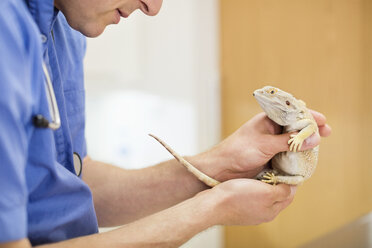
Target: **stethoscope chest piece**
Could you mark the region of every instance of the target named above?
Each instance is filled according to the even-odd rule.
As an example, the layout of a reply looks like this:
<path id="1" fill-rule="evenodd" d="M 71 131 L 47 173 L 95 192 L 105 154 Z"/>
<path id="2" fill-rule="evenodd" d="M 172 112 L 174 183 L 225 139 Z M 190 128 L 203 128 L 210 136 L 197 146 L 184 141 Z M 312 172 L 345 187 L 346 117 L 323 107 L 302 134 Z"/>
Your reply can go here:
<path id="1" fill-rule="evenodd" d="M 74 152 L 73 155 L 73 160 L 75 172 L 77 176 L 80 176 L 82 171 L 82 161 L 79 155 L 77 154 L 79 153 Z"/>
<path id="2" fill-rule="evenodd" d="M 48 128 L 49 126 L 49 122 L 43 115 L 39 114 L 33 117 L 33 123 L 36 127 L 43 128 Z"/>

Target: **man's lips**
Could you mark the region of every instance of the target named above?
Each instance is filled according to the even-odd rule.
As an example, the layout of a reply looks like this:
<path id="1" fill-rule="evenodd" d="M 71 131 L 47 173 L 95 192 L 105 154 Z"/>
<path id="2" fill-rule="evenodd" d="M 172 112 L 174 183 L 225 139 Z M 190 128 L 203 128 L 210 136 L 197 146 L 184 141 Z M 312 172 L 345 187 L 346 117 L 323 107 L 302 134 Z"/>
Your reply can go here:
<path id="1" fill-rule="evenodd" d="M 117 9 L 121 17 L 126 18 L 129 16 L 129 15 L 124 12 L 123 12 L 118 9 Z"/>

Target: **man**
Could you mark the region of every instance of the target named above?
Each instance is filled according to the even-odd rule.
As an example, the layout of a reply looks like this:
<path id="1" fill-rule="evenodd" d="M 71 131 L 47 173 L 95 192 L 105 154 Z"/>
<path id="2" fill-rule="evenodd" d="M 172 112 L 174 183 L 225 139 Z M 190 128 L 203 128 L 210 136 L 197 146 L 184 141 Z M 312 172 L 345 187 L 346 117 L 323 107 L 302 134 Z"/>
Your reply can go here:
<path id="1" fill-rule="evenodd" d="M 188 158 L 200 170 L 223 183 L 210 190 L 173 159 L 155 166 L 139 170 L 124 170 L 92 160 L 87 156 L 84 135 L 84 94 L 82 61 L 85 48 L 84 36 L 95 37 L 102 33 L 107 25 L 119 22 L 120 16 L 127 17 L 137 8 L 147 15 L 156 15 L 162 4 L 161 0 L 41 0 L 1 0 L 0 5 L 0 189 L 0 247 L 26 247 L 42 245 L 55 247 L 177 247 L 202 230 L 217 224 L 252 225 L 272 220 L 282 210 L 291 203 L 296 188 L 285 185 L 272 186 L 252 179 L 276 153 L 288 150 L 289 134 L 278 134 L 281 129 L 262 113 L 255 116 L 224 141 L 208 151 Z M 46 85 L 45 81 L 52 82 L 62 126 L 54 131 L 43 124 L 46 120 L 58 119 L 55 111 L 49 107 L 53 104 L 53 94 Z M 330 128 L 326 125 L 324 115 L 313 112 L 322 136 L 330 135 Z M 97 235 L 98 225 L 103 226 L 126 225 L 116 230 Z M 303 149 L 309 149 L 319 144 L 320 137 L 314 136 L 305 142 Z M 84 158 L 82 176 L 74 166 L 74 158 Z M 41 124 L 34 119 L 43 116 Z"/>

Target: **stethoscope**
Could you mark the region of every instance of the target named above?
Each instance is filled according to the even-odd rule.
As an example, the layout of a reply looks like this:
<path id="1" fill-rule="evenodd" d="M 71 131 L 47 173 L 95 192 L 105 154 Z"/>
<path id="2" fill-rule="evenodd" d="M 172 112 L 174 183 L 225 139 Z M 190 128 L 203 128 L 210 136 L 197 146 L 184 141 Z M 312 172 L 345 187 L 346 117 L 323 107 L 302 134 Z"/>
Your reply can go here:
<path id="1" fill-rule="evenodd" d="M 50 77 L 48 70 L 43 60 L 42 62 L 42 66 L 46 81 L 48 100 L 48 105 L 52 120 L 50 121 L 46 118 L 43 115 L 39 114 L 33 116 L 33 123 L 35 127 L 42 128 L 49 128 L 53 130 L 54 130 L 58 129 L 61 125 L 60 115 L 57 103 L 53 86 Z"/>
<path id="2" fill-rule="evenodd" d="M 42 66 L 45 78 L 46 78 L 47 94 L 49 111 L 51 115 L 52 120 L 50 121 L 45 117 L 41 114 L 33 115 L 33 124 L 38 128 L 49 128 L 53 130 L 57 130 L 61 125 L 60 115 L 56 99 L 54 90 L 49 73 L 44 61 L 42 61 Z M 73 155 L 73 162 L 75 170 L 76 175 L 79 176 L 81 175 L 82 167 L 82 160 L 78 153 L 74 152 Z"/>

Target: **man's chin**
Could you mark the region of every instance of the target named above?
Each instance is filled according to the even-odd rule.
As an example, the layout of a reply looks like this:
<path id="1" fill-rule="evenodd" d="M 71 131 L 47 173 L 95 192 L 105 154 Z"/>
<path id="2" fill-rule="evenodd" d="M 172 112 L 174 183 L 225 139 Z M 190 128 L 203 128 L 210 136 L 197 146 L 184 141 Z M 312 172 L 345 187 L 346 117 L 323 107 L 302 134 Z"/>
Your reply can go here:
<path id="1" fill-rule="evenodd" d="M 74 25 L 69 23 L 69 24 L 74 30 L 78 31 L 84 35 L 85 36 L 91 38 L 97 37 L 102 34 L 106 27 L 106 25 L 100 25 L 96 23 L 80 25 Z"/>
<path id="2" fill-rule="evenodd" d="M 76 30 L 78 31 L 84 35 L 85 36 L 90 38 L 94 38 L 97 37 L 102 34 L 105 29 L 105 27 L 96 27 L 92 28 L 87 28 Z"/>

